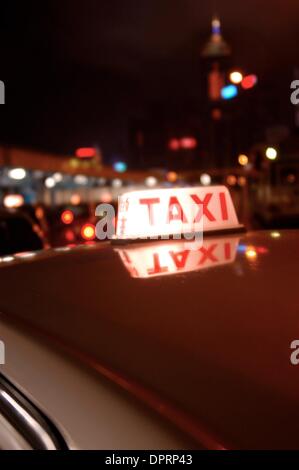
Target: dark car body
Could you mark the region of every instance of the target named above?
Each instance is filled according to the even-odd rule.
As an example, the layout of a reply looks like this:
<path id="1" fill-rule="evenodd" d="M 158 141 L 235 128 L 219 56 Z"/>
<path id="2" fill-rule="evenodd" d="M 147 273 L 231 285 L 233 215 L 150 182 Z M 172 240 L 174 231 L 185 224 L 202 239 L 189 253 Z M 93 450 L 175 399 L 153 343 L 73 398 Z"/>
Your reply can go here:
<path id="1" fill-rule="evenodd" d="M 86 376 L 112 385 L 114 407 L 123 399 L 128 400 L 129 417 L 141 406 L 149 413 L 157 428 L 173 438 L 166 443 L 159 437 L 162 447 L 221 449 L 276 449 L 299 448 L 299 411 L 298 402 L 299 370 L 290 361 L 290 343 L 299 336 L 298 272 L 299 250 L 297 231 L 261 232 L 205 238 L 202 246 L 189 242 L 168 241 L 114 246 L 109 243 L 43 252 L 28 260 L 16 259 L 1 265 L 0 280 L 3 292 L 0 299 L 2 322 L 26 335 L 39 351 L 41 344 L 83 369 Z M 3 366 L 3 373 L 43 407 L 60 429 L 80 447 L 85 437 L 93 448 L 101 448 L 101 436 L 111 425 L 96 424 L 86 402 L 93 397 L 95 384 L 90 381 L 77 405 L 73 404 L 72 395 L 77 396 L 77 390 L 62 388 L 65 367 L 62 362 L 58 371 L 52 366 L 49 377 L 46 369 L 39 378 L 28 380 L 33 366 L 23 366 L 30 371 L 24 374 L 18 360 Z M 113 431 L 109 435 L 108 448 L 134 448 L 134 443 L 126 441 L 136 432 L 127 414 L 127 418 L 113 416 Z M 154 446 L 151 433 L 144 426 L 139 433 L 144 449 Z M 124 442 L 113 434 L 119 426 L 124 426 L 124 418 L 129 426 Z M 158 275 L 153 269 L 157 253 L 164 271 Z M 43 380 L 51 390 L 59 390 L 59 394 L 41 393 Z M 67 401 L 72 420 L 61 410 Z M 19 292 L 15 296 L 15 284 Z"/>

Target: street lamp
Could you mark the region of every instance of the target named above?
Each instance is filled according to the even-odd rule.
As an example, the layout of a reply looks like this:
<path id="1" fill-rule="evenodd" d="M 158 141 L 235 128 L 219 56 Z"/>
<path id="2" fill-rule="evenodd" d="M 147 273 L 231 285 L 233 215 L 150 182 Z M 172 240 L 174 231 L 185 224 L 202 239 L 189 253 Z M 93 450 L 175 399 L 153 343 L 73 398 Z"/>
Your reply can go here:
<path id="1" fill-rule="evenodd" d="M 205 173 L 203 173 L 200 177 L 200 183 L 204 186 L 209 186 L 211 183 L 211 176 L 209 174 Z"/>
<path id="2" fill-rule="evenodd" d="M 271 160 L 276 160 L 276 159 L 278 155 L 278 154 L 277 150 L 273 147 L 268 147 L 266 150 L 265 154 L 268 159 Z"/>
<path id="3" fill-rule="evenodd" d="M 238 161 L 241 166 L 245 166 L 247 165 L 249 160 L 247 155 L 243 154 L 240 154 L 238 158 Z"/>

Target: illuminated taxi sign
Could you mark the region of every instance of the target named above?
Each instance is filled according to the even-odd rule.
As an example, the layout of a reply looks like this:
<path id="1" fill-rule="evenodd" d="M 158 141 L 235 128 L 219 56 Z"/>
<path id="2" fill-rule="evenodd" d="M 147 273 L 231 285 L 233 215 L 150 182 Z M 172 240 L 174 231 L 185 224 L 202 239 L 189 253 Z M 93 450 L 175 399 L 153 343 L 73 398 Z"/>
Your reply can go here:
<path id="1" fill-rule="evenodd" d="M 201 242 L 180 241 L 156 242 L 146 244 L 130 246 L 116 249 L 123 263 L 127 270 L 133 278 L 148 278 L 161 276 L 165 276 L 202 270 L 207 268 L 211 268 L 235 262 L 235 260 L 239 241 L 239 237 L 210 237 Z"/>
<path id="2" fill-rule="evenodd" d="M 198 233 L 238 229 L 242 228 L 239 223 L 236 214 L 229 191 L 225 186 L 216 186 L 212 187 L 199 187 L 147 190 L 124 193 L 119 199 L 119 205 L 116 235 L 117 240 L 143 239 L 181 235 L 185 235 Z"/>

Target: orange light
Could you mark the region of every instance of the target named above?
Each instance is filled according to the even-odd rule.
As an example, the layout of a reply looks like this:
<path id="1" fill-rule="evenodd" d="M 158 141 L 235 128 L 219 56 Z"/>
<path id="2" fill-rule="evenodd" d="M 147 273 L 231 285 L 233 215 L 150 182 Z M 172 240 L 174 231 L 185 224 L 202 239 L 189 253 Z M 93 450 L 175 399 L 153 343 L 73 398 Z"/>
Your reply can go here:
<path id="1" fill-rule="evenodd" d="M 35 211 L 35 214 L 38 219 L 42 219 L 44 216 L 44 211 L 42 207 L 37 207 Z"/>
<path id="2" fill-rule="evenodd" d="M 109 203 L 112 202 L 112 194 L 108 192 L 104 192 L 104 194 L 103 192 L 100 198 L 101 202 L 105 203 Z"/>
<path id="3" fill-rule="evenodd" d="M 86 147 L 82 148 L 78 148 L 76 151 L 76 156 L 79 158 L 91 158 L 95 157 L 96 153 L 95 149 L 92 147 Z"/>
<path id="4" fill-rule="evenodd" d="M 167 180 L 170 182 L 176 182 L 178 177 L 177 173 L 172 171 L 171 171 L 167 173 Z"/>
<path id="5" fill-rule="evenodd" d="M 243 154 L 240 154 L 238 158 L 238 161 L 241 166 L 245 166 L 247 165 L 249 160 L 247 155 Z"/>
<path id="6" fill-rule="evenodd" d="M 81 201 L 80 195 L 75 193 L 76 194 L 72 194 L 70 200 L 71 204 L 75 205 L 79 205 Z"/>
<path id="7" fill-rule="evenodd" d="M 62 212 L 61 216 L 61 220 L 64 224 L 68 225 L 71 224 L 74 220 L 74 215 L 72 211 L 70 210 L 66 210 Z"/>
<path id="8" fill-rule="evenodd" d="M 242 176 L 241 175 L 238 179 L 238 183 L 240 187 L 242 187 L 246 186 L 247 182 L 247 181 L 246 177 Z"/>
<path id="9" fill-rule="evenodd" d="M 248 247 L 245 253 L 246 257 L 249 259 L 256 259 L 257 257 L 257 252 L 255 248 L 253 247 Z"/>
<path id="10" fill-rule="evenodd" d="M 88 241 L 96 239 L 95 238 L 95 226 L 92 224 L 86 224 L 82 227 L 81 232 L 81 234 L 82 238 Z"/>
<path id="11" fill-rule="evenodd" d="M 228 185 L 232 186 L 236 185 L 237 181 L 237 180 L 236 176 L 232 175 L 230 175 L 226 178 L 228 179 L 226 180 Z"/>

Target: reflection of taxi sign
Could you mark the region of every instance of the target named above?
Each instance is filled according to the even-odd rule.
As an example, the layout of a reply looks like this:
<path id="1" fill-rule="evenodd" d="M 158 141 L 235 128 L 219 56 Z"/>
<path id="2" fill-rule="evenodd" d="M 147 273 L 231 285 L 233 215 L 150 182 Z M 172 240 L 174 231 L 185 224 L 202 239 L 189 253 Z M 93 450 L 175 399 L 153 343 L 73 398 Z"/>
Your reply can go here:
<path id="1" fill-rule="evenodd" d="M 125 267 L 133 278 L 148 278 L 160 276 L 165 276 L 201 270 L 231 263 L 235 260 L 239 241 L 239 237 L 232 237 L 209 237 L 202 242 L 175 241 L 171 241 L 167 243 L 157 242 L 139 245 L 136 244 L 125 248 L 118 248 L 117 251 Z"/>
<path id="2" fill-rule="evenodd" d="M 186 238 L 188 234 L 224 231 L 225 230 L 237 231 L 244 228 L 239 224 L 229 191 L 225 186 L 215 186 L 213 187 L 201 187 L 162 189 L 128 192 L 119 197 L 118 220 L 116 234 L 116 240 L 130 240 L 162 237 L 181 235 Z"/>

